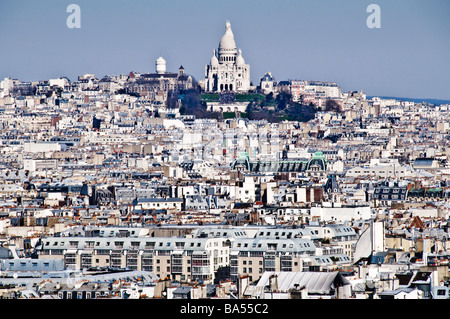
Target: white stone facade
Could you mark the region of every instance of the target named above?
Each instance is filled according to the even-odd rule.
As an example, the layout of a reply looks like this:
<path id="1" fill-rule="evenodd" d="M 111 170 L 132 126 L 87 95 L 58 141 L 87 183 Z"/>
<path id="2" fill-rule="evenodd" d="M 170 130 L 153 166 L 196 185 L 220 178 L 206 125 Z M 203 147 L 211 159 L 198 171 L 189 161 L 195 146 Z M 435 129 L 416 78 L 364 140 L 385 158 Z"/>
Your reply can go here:
<path id="1" fill-rule="evenodd" d="M 228 20 L 226 23 L 226 31 L 220 41 L 218 51 L 215 50 L 209 64 L 205 68 L 205 91 L 210 92 L 248 92 L 250 88 L 250 68 L 249 64 L 245 64 L 245 60 L 242 56 L 242 51 L 237 49 L 233 33 L 231 29 L 231 25 Z"/>

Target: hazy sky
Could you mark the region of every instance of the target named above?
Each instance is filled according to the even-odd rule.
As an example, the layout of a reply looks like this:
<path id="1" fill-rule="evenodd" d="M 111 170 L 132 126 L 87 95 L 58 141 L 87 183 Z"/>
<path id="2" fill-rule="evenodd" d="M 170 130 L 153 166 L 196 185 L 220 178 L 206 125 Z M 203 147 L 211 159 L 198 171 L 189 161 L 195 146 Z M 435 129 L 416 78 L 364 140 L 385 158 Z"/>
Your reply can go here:
<path id="1" fill-rule="evenodd" d="M 85 73 L 94 73 L 98 79 L 108 74 L 127 74 L 131 71 L 154 72 L 156 59 L 161 55 L 166 59 L 168 71 L 176 72 L 180 65 L 198 80 L 204 78 L 204 69 L 225 30 L 225 21 L 230 20 L 237 46 L 242 49 L 245 61 L 250 64 L 253 84 L 257 84 L 264 73 L 270 71 L 278 81 L 292 79 L 335 81 L 346 91 L 362 90 L 369 95 L 450 99 L 450 1 L 382 0 L 271 0 L 144 0 L 138 1 L 92 0 L 0 0 L 0 78 L 9 77 L 25 81 L 45 80 L 65 76 L 72 80 Z M 381 29 L 369 29 L 366 24 L 367 6 L 373 2 L 381 7 Z M 66 8 L 71 2 L 81 7 L 81 29 L 69 29 L 66 24 L 67 16 Z"/>

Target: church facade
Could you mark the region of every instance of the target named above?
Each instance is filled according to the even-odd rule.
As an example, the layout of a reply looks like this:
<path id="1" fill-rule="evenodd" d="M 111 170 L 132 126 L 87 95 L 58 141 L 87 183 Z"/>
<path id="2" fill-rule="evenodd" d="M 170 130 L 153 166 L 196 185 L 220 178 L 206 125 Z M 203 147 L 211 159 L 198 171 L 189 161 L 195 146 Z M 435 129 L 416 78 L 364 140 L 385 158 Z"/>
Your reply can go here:
<path id="1" fill-rule="evenodd" d="M 167 72 L 166 67 L 166 61 L 160 56 L 155 62 L 155 73 L 144 73 L 142 74 L 131 71 L 124 87 L 127 93 L 136 93 L 151 100 L 165 102 L 170 94 L 174 92 L 176 93 L 185 90 L 193 89 L 193 80 L 191 76 L 186 74 L 183 66 L 180 66 L 177 73 L 171 72 Z"/>
<path id="2" fill-rule="evenodd" d="M 248 92 L 250 89 L 250 67 L 243 58 L 241 49 L 237 50 L 236 44 L 234 39 L 234 35 L 231 29 L 231 25 L 228 20 L 226 23 L 225 33 L 222 37 L 219 43 L 218 51 L 214 50 L 210 63 L 205 68 L 204 90 L 207 92 Z"/>

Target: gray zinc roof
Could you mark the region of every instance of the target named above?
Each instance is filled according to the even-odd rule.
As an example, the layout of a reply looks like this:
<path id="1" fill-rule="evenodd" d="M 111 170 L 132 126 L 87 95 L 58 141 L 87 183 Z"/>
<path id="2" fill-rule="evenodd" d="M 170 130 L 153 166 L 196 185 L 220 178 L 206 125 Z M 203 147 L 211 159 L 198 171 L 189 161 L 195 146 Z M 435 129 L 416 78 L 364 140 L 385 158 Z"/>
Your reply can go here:
<path id="1" fill-rule="evenodd" d="M 305 287 L 309 293 L 318 294 L 329 294 L 338 284 L 339 286 L 350 284 L 349 281 L 338 272 L 265 272 L 257 283 L 256 287 L 265 287 L 269 285 L 270 276 L 275 275 L 277 276 L 278 287 L 278 291 L 287 291 L 294 288 L 298 283 L 298 287 Z"/>
<path id="2" fill-rule="evenodd" d="M 85 250 L 87 251 L 95 249 L 106 250 L 113 250 L 119 247 L 116 243 L 120 243 L 121 249 L 138 249 L 173 250 L 180 246 L 178 243 L 184 244 L 184 250 L 205 250 L 207 241 L 212 239 L 206 238 L 191 238 L 169 237 L 140 237 L 132 238 L 128 237 L 124 238 L 86 237 L 49 237 L 42 240 L 41 246 L 36 247 L 38 250 L 43 249 L 48 250 L 57 249 L 75 253 L 77 251 Z M 94 243 L 88 246 L 88 242 Z"/>
<path id="3" fill-rule="evenodd" d="M 305 252 L 315 253 L 316 247 L 314 243 L 309 239 L 304 238 L 284 239 L 276 239 L 256 238 L 244 239 L 240 238 L 236 238 L 233 246 L 233 250 L 244 251 L 261 251 L 265 252 L 269 250 L 274 250 L 277 252 L 296 252 L 307 253 Z"/>

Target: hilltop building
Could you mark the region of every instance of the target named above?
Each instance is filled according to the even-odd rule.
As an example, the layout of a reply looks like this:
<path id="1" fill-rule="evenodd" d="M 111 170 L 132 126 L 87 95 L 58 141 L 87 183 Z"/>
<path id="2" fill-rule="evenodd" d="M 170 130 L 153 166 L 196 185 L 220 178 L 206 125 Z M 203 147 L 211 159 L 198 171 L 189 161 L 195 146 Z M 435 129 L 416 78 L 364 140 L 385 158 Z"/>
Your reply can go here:
<path id="1" fill-rule="evenodd" d="M 234 39 L 234 35 L 231 29 L 231 25 L 228 20 L 226 23 L 226 31 L 219 43 L 218 51 L 214 50 L 210 63 L 205 68 L 205 73 L 204 90 L 207 92 L 222 92 L 226 91 L 239 92 L 246 92 L 250 90 L 250 65 L 245 63 L 241 49 L 237 50 L 236 44 Z"/>
<path id="2" fill-rule="evenodd" d="M 187 90 L 193 88 L 193 80 L 191 76 L 185 74 L 184 66 L 180 66 L 177 73 L 171 72 L 167 72 L 166 61 L 160 56 L 155 62 L 155 73 L 145 73 L 141 74 L 134 72 L 130 72 L 128 79 L 125 85 L 125 91 L 128 93 L 136 93 L 140 95 L 156 101 L 165 102 L 167 99 L 170 92 L 178 92 L 182 90 Z"/>

